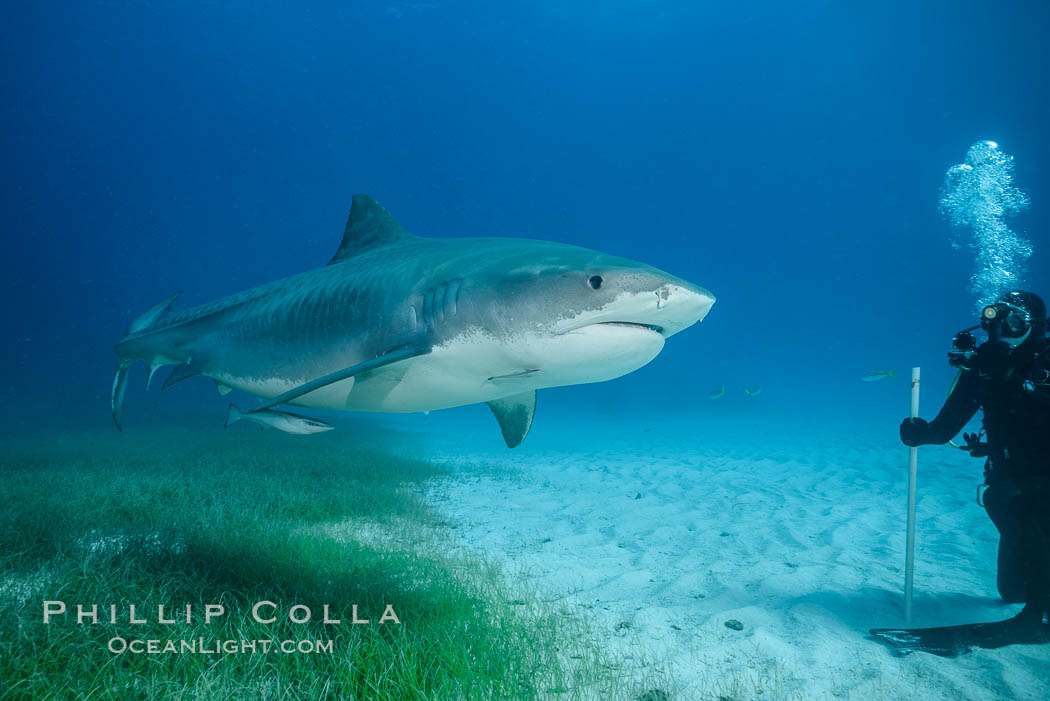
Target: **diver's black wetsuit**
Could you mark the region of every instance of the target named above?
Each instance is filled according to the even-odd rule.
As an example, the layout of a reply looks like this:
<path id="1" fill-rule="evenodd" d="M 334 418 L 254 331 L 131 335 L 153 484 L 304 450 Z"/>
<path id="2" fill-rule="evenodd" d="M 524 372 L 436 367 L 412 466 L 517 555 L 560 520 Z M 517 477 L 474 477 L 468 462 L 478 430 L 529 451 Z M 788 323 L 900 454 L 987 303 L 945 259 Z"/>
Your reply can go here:
<path id="1" fill-rule="evenodd" d="M 1044 337 L 1030 340 L 1012 351 L 1002 342 L 987 342 L 977 350 L 976 367 L 962 371 L 959 381 L 935 419 L 929 423 L 922 442 L 944 444 L 956 435 L 981 407 L 984 411 L 983 425 L 987 436 L 987 445 L 973 451 L 976 456 L 987 455 L 984 505 L 1000 534 L 998 565 L 998 588 L 1003 598 L 1010 602 L 1024 602 L 1041 612 L 1050 611 L 1050 342 Z"/>

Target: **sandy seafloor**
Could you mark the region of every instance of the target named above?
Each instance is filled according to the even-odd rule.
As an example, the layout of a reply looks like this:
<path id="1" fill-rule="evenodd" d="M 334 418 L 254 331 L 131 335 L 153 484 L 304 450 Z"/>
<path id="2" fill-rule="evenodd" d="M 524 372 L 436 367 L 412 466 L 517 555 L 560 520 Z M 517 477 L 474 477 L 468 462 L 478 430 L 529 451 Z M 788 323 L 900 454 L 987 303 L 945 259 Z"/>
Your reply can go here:
<path id="1" fill-rule="evenodd" d="M 478 550 L 503 562 L 508 577 L 589 616 L 600 642 L 638 679 L 654 669 L 674 681 L 664 690 L 681 699 L 1042 699 L 1050 697 L 1050 646 L 1015 646 L 947 659 L 923 653 L 900 658 L 866 636 L 869 628 L 903 625 L 907 451 L 895 438 L 896 425 L 819 434 L 785 421 L 610 415 L 581 412 L 538 416 L 528 442 L 511 452 L 494 441 L 476 441 L 485 424 L 479 413 L 437 412 L 428 419 L 428 455 L 464 469 L 431 487 L 428 500 L 451 520 L 463 548 Z M 996 530 L 974 497 L 983 463 L 949 447 L 927 447 L 920 450 L 914 626 L 930 626 L 1005 619 L 1021 608 L 1000 602 L 995 587 Z M 739 632 L 724 625 L 731 618 L 744 624 Z"/>

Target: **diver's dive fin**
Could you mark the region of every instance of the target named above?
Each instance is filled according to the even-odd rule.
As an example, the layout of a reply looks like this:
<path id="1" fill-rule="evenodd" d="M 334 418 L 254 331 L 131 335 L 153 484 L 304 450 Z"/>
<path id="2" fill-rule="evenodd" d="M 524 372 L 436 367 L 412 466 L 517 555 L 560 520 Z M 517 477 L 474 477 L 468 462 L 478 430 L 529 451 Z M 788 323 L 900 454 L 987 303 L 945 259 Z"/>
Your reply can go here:
<path id="1" fill-rule="evenodd" d="M 224 396 L 230 393 L 233 389 L 233 388 L 217 380 L 213 380 L 220 396 Z"/>
<path id="2" fill-rule="evenodd" d="M 487 404 L 499 423 L 503 437 L 509 449 L 519 445 L 526 437 L 531 427 L 536 407 L 536 391 L 532 390 L 489 402 Z"/>
<path id="3" fill-rule="evenodd" d="M 174 384 L 186 379 L 200 374 L 199 366 L 191 361 L 177 365 L 175 367 L 162 386 L 162 389 L 166 389 Z"/>
<path id="4" fill-rule="evenodd" d="M 176 300 L 183 292 L 179 290 L 152 307 L 148 310 L 133 320 L 127 330 L 126 335 L 131 335 L 148 329 L 153 326 L 169 311 Z"/>
<path id="5" fill-rule="evenodd" d="M 431 347 L 423 345 L 405 345 L 390 351 L 370 360 L 342 369 L 303 384 L 267 401 L 260 405 L 242 413 L 249 414 L 265 410 L 277 405 L 288 402 L 320 388 L 390 364 L 427 354 L 431 352 Z"/>
<path id="6" fill-rule="evenodd" d="M 118 430 L 122 430 L 121 422 L 128 372 L 131 362 L 125 361 L 120 363 L 115 374 L 111 394 L 111 412 L 113 420 Z"/>
<path id="7" fill-rule="evenodd" d="M 954 657 L 979 648 L 994 649 L 1015 644 L 1044 644 L 1050 641 L 1050 625 L 1038 619 L 1032 620 L 1022 614 L 1003 621 L 916 629 L 873 629 L 869 632 L 874 639 L 886 645 L 899 657 L 915 652 L 924 652 L 945 657 Z"/>

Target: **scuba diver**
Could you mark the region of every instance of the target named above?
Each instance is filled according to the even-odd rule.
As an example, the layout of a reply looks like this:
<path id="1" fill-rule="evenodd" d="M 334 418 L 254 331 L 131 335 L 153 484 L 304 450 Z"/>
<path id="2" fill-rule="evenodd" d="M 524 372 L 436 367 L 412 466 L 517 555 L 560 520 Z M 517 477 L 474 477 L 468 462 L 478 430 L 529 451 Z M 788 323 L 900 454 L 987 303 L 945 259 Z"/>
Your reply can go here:
<path id="1" fill-rule="evenodd" d="M 974 457 L 986 457 L 983 505 L 1000 534 L 997 586 L 1004 601 L 1026 605 L 1016 617 L 1002 622 L 971 625 L 970 646 L 985 647 L 1050 641 L 1050 423 L 1050 341 L 1047 337 L 1047 310 L 1042 298 L 1031 292 L 1013 290 L 983 309 L 979 326 L 988 333 L 988 340 L 978 347 L 972 332 L 977 325 L 955 335 L 948 362 L 961 370 L 954 387 L 934 421 L 907 418 L 900 424 L 900 437 L 904 445 L 947 444 L 981 408 L 984 412 L 982 428 L 979 434 L 964 433 L 965 449 Z"/>

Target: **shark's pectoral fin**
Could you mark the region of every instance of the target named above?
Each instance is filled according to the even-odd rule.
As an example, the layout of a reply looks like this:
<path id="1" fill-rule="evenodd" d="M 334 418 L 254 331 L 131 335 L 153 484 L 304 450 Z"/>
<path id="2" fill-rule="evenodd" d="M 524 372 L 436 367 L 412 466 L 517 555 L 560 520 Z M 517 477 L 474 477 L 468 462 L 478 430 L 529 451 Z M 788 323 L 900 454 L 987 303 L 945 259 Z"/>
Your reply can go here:
<path id="1" fill-rule="evenodd" d="M 526 437 L 531 427 L 536 407 L 536 391 L 532 390 L 488 402 L 487 404 L 499 423 L 502 434 L 508 447 L 513 448 L 519 445 Z"/>
<path id="2" fill-rule="evenodd" d="M 128 372 L 131 362 L 125 361 L 120 363 L 115 374 L 111 394 L 111 411 L 113 420 L 118 430 L 122 430 L 121 421 L 124 399 L 126 388 Z"/>
<path id="3" fill-rule="evenodd" d="M 408 344 L 394 349 L 374 358 L 334 372 L 303 384 L 265 402 L 249 411 L 242 413 L 249 414 L 265 410 L 282 403 L 286 403 L 306 394 L 326 386 L 384 366 L 430 353 L 431 346 L 423 344 Z"/>

